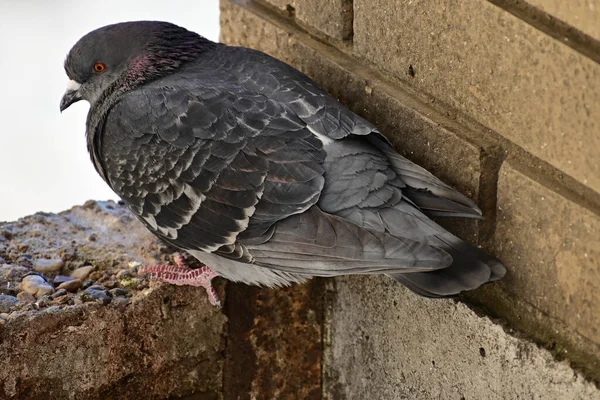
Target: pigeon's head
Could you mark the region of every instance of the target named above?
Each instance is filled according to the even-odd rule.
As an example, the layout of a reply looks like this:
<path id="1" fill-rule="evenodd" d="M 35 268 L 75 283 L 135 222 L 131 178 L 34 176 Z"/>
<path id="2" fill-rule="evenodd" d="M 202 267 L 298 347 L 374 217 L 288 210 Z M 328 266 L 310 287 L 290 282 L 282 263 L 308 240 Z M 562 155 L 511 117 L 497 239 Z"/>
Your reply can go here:
<path id="1" fill-rule="evenodd" d="M 81 38 L 68 53 L 64 67 L 69 79 L 67 89 L 61 101 L 60 107 L 61 112 L 79 100 L 86 100 L 93 106 L 100 98 L 120 93 L 133 88 L 140 84 L 163 75 L 177 68 L 184 62 L 195 59 L 203 52 L 215 44 L 197 34 L 170 23 L 154 21 L 137 21 L 109 25 L 90 32 Z"/>

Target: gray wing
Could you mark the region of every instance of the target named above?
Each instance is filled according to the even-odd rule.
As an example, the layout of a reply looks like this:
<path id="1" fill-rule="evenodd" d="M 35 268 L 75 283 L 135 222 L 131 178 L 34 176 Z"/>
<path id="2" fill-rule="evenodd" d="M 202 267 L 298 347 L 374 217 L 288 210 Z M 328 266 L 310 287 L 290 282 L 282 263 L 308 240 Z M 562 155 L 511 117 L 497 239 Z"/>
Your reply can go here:
<path id="1" fill-rule="evenodd" d="M 127 94 L 112 110 L 105 124 L 100 153 L 105 174 L 111 187 L 155 234 L 179 248 L 217 254 L 240 263 L 248 263 L 297 274 L 330 276 L 346 273 L 409 272 L 434 270 L 445 267 L 452 261 L 444 250 L 406 239 L 399 239 L 382 232 L 375 232 L 322 212 L 315 206 L 324 184 L 323 169 L 325 154 L 321 143 L 304 120 L 288 107 L 275 100 L 226 82 L 213 81 L 209 86 L 202 86 L 207 80 L 192 82 L 188 79 L 185 86 L 174 81 L 151 85 Z"/>
<path id="2" fill-rule="evenodd" d="M 423 212 L 430 215 L 481 218 L 481 211 L 470 199 L 453 189 L 425 170 L 395 152 L 389 143 L 372 124 L 351 112 L 322 90 L 307 77 L 283 63 L 250 50 L 235 49 L 256 57 L 255 62 L 263 63 L 265 72 L 243 80 L 246 86 L 265 93 L 289 106 L 307 125 L 310 130 L 320 137 L 334 139 L 330 141 L 324 139 L 327 156 L 325 163 L 325 184 L 318 205 L 325 212 L 336 215 L 372 231 L 388 233 L 396 237 L 415 241 L 444 249 L 452 256 L 453 262 L 450 267 L 430 272 L 405 274 L 389 274 L 420 295 L 435 297 L 452 295 L 475 288 L 486 282 L 497 280 L 505 274 L 506 270 L 502 264 L 451 234 L 428 218 Z M 285 77 L 276 81 L 272 76 Z"/>
<path id="3" fill-rule="evenodd" d="M 336 140 L 354 136 L 362 136 L 386 156 L 389 163 L 402 184 L 404 196 L 409 199 L 428 215 L 477 218 L 481 218 L 482 212 L 470 199 L 446 184 L 429 172 L 397 153 L 386 138 L 368 121 L 350 111 L 317 85 L 308 77 L 286 64 L 263 53 L 246 48 L 230 47 L 226 50 L 231 53 L 231 58 L 245 60 L 234 67 L 241 85 L 250 90 L 261 93 L 286 105 L 303 121 L 312 132 Z"/>

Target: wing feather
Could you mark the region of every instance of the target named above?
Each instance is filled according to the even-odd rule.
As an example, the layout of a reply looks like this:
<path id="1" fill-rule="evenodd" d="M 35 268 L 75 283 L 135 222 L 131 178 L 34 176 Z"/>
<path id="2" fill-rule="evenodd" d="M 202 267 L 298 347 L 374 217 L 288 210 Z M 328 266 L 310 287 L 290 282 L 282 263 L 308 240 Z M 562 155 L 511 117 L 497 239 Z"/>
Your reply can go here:
<path id="1" fill-rule="evenodd" d="M 303 121 L 286 107 L 263 96 L 238 88 L 236 93 L 224 90 L 216 94 L 211 88 L 186 91 L 174 86 L 149 86 L 142 91 L 128 94 L 113 108 L 106 123 L 102 142 L 105 166 L 109 183 L 130 207 L 153 232 L 176 246 L 192 250 L 216 252 L 223 246 L 223 254 L 235 257 L 246 253 L 235 246 L 238 235 L 247 230 L 251 231 L 259 227 L 262 232 L 278 221 L 306 210 L 317 202 L 324 181 L 322 164 L 325 154 L 319 141 L 315 140 Z M 121 122 L 135 114 L 136 124 Z M 148 118 L 140 117 L 140 110 L 147 110 Z"/>

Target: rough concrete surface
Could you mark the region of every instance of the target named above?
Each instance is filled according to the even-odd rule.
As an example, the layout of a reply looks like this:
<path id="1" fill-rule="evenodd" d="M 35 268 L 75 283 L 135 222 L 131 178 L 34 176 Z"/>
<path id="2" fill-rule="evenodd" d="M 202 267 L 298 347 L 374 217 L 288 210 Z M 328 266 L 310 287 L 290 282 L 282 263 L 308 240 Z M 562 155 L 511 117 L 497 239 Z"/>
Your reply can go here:
<path id="1" fill-rule="evenodd" d="M 463 304 L 450 300 L 435 300 L 418 297 L 387 277 L 344 277 L 335 279 L 336 293 L 329 308 L 329 330 L 326 334 L 324 389 L 327 399 L 338 400 L 363 399 L 393 400 L 402 399 L 454 399 L 458 400 L 535 399 L 587 400 L 600 399 L 600 391 L 591 383 L 587 382 L 564 363 L 555 362 L 549 352 L 505 333 L 502 328 L 484 317 L 479 317 Z"/>
<path id="2" fill-rule="evenodd" d="M 571 0 L 567 1 L 561 0 L 527 0 L 527 2 L 563 21 L 567 23 L 600 41 L 600 4 L 595 0 Z"/>
<path id="3" fill-rule="evenodd" d="M 204 290 L 149 283 L 135 274 L 135 265 L 142 263 L 155 264 L 169 261 L 171 250 L 157 241 L 124 207 L 111 202 L 105 203 L 90 202 L 57 215 L 41 213 L 0 225 L 0 291 L 7 296 L 19 294 L 20 301 L 0 319 L 0 399 L 158 399 L 195 393 L 207 399 L 218 398 L 221 388 L 222 353 L 224 346 L 223 334 L 226 317 L 209 304 Z M 69 287 L 73 294 L 52 289 L 52 285 L 82 266 L 90 266 L 85 273 L 96 287 L 101 296 L 95 299 L 90 291 Z M 47 271 L 42 274 L 49 283 L 52 295 L 25 296 L 20 280 L 34 269 L 39 270 L 41 265 Z"/>
<path id="4" fill-rule="evenodd" d="M 600 142 L 598 118 L 600 114 L 600 65 L 485 0 L 449 1 L 427 0 L 354 0 L 354 53 L 394 77 L 472 117 L 538 157 L 550 163 L 600 193 Z M 410 77 L 406 72 L 412 64 L 415 77 Z"/>
<path id="5" fill-rule="evenodd" d="M 15 317 L 0 328 L 0 399 L 156 399 L 200 393 L 217 398 L 221 384 L 222 350 L 221 337 L 225 318 L 205 302 L 206 294 L 198 290 L 177 288 L 164 285 L 136 298 L 128 305 L 105 306 L 92 303 L 60 309 L 56 306 L 40 311 L 31 311 Z"/>

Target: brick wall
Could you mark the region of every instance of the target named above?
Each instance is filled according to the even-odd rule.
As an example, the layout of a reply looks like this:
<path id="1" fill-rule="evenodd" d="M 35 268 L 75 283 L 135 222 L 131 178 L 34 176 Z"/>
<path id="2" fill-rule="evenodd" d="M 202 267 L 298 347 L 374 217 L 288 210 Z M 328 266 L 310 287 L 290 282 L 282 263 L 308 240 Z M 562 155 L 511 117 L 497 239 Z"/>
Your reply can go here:
<path id="1" fill-rule="evenodd" d="M 464 300 L 469 307 L 494 317 L 508 330 L 549 350 L 556 360 L 566 360 L 577 372 L 598 382 L 600 376 L 600 161 L 600 0 L 559 1 L 555 0 L 306 0 L 222 1 L 222 42 L 260 49 L 299 68 L 355 112 L 375 123 L 401 153 L 422 165 L 478 202 L 486 218 L 483 222 L 443 221 L 444 226 L 504 261 L 510 272 L 504 280 L 471 293 Z M 351 313 L 374 311 L 362 294 L 357 294 L 352 308 L 339 299 L 331 301 L 330 336 L 352 324 Z M 328 356 L 333 366 L 323 393 L 333 398 L 348 396 L 334 391 L 344 364 L 332 351 Z M 335 283 L 338 293 L 362 279 L 377 288 L 385 284 L 374 278 L 336 279 Z M 414 307 L 412 295 L 396 288 L 403 297 Z"/>

